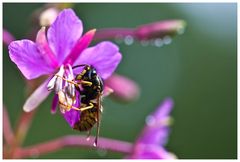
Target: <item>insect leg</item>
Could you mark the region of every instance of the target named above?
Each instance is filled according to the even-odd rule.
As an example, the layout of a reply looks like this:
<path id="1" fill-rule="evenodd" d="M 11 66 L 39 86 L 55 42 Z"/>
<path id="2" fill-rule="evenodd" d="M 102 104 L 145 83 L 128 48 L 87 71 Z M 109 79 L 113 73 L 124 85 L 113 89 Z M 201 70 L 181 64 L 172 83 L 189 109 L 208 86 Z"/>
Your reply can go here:
<path id="1" fill-rule="evenodd" d="M 81 84 L 85 84 L 89 86 L 93 85 L 92 84 L 92 82 L 88 81 L 81 80 L 77 83 Z"/>
<path id="2" fill-rule="evenodd" d="M 80 86 L 77 84 L 85 84 L 89 86 L 93 85 L 92 84 L 92 82 L 88 81 L 81 80 L 78 82 L 77 83 L 73 81 L 67 79 L 61 76 L 57 75 L 56 76 L 61 78 L 67 82 L 68 82 L 75 85 L 76 87 Z"/>
<path id="3" fill-rule="evenodd" d="M 78 86 L 78 84 L 73 81 L 67 79 L 61 76 L 57 75 L 56 76 L 61 78 L 67 82 L 68 82 L 75 85 L 76 86 Z"/>
<path id="4" fill-rule="evenodd" d="M 89 106 L 80 108 L 79 107 L 79 111 L 82 111 L 93 108 L 95 106 L 91 103 L 89 103 Z"/>
<path id="5" fill-rule="evenodd" d="M 98 139 L 100 131 L 100 120 L 101 106 L 101 94 L 99 94 L 97 98 L 97 103 L 98 107 L 97 114 L 97 135 L 96 133 L 95 141 L 93 145 L 96 147 L 98 143 Z"/>
<path id="6" fill-rule="evenodd" d="M 62 103 L 60 100 L 59 103 L 61 109 L 60 110 L 62 109 L 63 111 L 67 110 L 71 110 L 69 109 L 73 108 L 76 109 L 74 108 L 79 109 L 71 105 L 66 105 L 68 104 Z"/>
<path id="7" fill-rule="evenodd" d="M 72 108 L 73 109 L 78 111 L 82 111 L 93 108 L 95 106 L 91 103 L 89 103 L 89 106 L 80 108 L 70 105 L 67 105 L 61 102 L 59 102 L 59 104 L 66 107 L 66 109 Z"/>

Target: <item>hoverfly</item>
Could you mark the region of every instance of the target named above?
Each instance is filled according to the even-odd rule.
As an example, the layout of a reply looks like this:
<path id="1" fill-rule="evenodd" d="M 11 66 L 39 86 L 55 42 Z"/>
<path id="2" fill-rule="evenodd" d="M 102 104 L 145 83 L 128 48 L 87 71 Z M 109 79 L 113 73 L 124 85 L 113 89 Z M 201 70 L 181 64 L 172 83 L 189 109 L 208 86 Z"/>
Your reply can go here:
<path id="1" fill-rule="evenodd" d="M 84 131 L 89 131 L 89 135 L 92 128 L 96 123 L 97 125 L 97 134 L 95 139 L 94 146 L 97 146 L 98 139 L 100 128 L 100 115 L 102 111 L 102 105 L 101 101 L 102 101 L 103 88 L 104 86 L 102 78 L 98 75 L 96 69 L 92 66 L 84 64 L 82 65 L 78 65 L 71 68 L 73 68 L 84 67 L 82 72 L 76 76 L 74 81 L 68 80 L 64 78 L 61 78 L 70 83 L 74 85 L 76 90 L 80 93 L 81 106 L 80 108 L 76 108 L 76 107 L 70 105 L 70 107 L 76 110 L 79 110 L 80 116 L 80 120 L 74 124 L 74 128 L 75 130 Z M 69 109 L 69 105 L 67 105 L 59 100 L 59 105 L 65 109 Z"/>

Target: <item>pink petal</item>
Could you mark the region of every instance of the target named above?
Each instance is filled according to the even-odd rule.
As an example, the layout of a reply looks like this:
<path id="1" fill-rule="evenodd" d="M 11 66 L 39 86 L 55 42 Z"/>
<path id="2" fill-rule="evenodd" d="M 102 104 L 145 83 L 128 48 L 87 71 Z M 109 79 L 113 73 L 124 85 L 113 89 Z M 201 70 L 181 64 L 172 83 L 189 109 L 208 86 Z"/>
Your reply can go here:
<path id="1" fill-rule="evenodd" d="M 148 145 L 140 144 L 136 146 L 135 147 L 134 153 L 128 158 L 135 159 L 176 159 L 176 156 L 173 154 L 169 152 L 164 148 L 160 146 L 154 145 Z"/>
<path id="2" fill-rule="evenodd" d="M 45 74 L 48 74 L 54 71 L 54 70 L 45 60 L 42 55 L 39 51 L 36 44 L 34 42 L 24 39 L 26 40 L 15 41 L 11 42 L 8 48 L 9 48 L 9 54 L 10 58 L 18 67 L 24 76 L 28 79 L 33 79 Z"/>
<path id="3" fill-rule="evenodd" d="M 49 95 L 50 91 L 47 90 L 47 84 L 49 80 L 48 78 L 47 80 L 40 85 L 30 96 L 26 101 L 23 107 L 23 109 L 25 112 L 29 112 L 33 110 L 39 106 L 47 97 Z"/>
<path id="4" fill-rule="evenodd" d="M 82 52 L 84 50 L 88 47 L 92 40 L 95 34 L 96 29 L 94 29 L 89 31 L 80 39 L 79 40 L 73 48 L 71 52 L 64 61 L 64 64 L 68 64 L 72 65 Z"/>
<path id="5" fill-rule="evenodd" d="M 81 37 L 83 29 L 81 20 L 78 18 L 72 9 L 65 9 L 61 12 L 60 12 L 58 16 L 54 22 L 50 27 L 48 31 L 47 36 L 49 43 L 50 47 L 53 51 L 57 57 L 59 63 L 62 63 L 65 58 L 70 52 L 79 38 Z"/>
<path id="6" fill-rule="evenodd" d="M 76 65 L 83 64 L 87 64 L 91 65 L 95 67 L 98 73 L 104 79 L 108 78 L 115 70 L 117 66 L 121 60 L 122 57 L 117 46 L 111 42 L 105 41 L 106 42 L 102 42 L 93 47 L 85 49 L 79 57 L 74 64 Z"/>
<path id="7" fill-rule="evenodd" d="M 69 111 L 64 113 L 63 115 L 65 119 L 70 126 L 71 127 L 73 128 L 75 123 L 78 121 L 79 121 L 80 117 L 80 112 L 76 110 L 72 109 Z"/>
<path id="8" fill-rule="evenodd" d="M 59 102 L 58 97 L 58 96 L 59 95 L 55 94 L 52 102 L 51 111 L 52 114 L 55 114 L 57 110 L 58 100 Z"/>
<path id="9" fill-rule="evenodd" d="M 44 27 L 42 27 L 38 32 L 37 34 L 36 41 L 37 46 L 46 62 L 55 69 L 58 68 L 58 62 L 56 57 L 53 53 L 48 44 L 45 31 L 46 31 L 46 28 Z"/>
<path id="10" fill-rule="evenodd" d="M 167 98 L 159 105 L 157 109 L 153 114 L 154 117 L 155 115 L 155 118 L 163 118 L 169 116 L 174 105 L 174 103 L 172 99 L 173 98 L 168 97 L 170 98 Z"/>
<path id="11" fill-rule="evenodd" d="M 146 118 L 146 125 L 142 131 L 137 141 L 137 143 L 153 144 L 158 145 L 163 145 L 167 142 L 169 131 L 169 122 L 171 122 L 170 113 L 173 107 L 173 100 L 170 98 L 166 98 L 158 107 L 155 112 L 154 112 Z"/>
<path id="12" fill-rule="evenodd" d="M 66 113 L 62 113 L 62 114 L 67 122 L 70 126 L 71 127 L 73 128 L 75 123 L 79 121 L 80 119 L 80 111 L 79 111 L 72 109 L 69 111 L 64 112 Z M 80 103 L 81 102 L 79 96 L 80 95 L 77 91 L 76 94 L 76 99 L 77 99 L 75 104 L 72 106 L 74 106 L 79 108 L 81 106 Z"/>

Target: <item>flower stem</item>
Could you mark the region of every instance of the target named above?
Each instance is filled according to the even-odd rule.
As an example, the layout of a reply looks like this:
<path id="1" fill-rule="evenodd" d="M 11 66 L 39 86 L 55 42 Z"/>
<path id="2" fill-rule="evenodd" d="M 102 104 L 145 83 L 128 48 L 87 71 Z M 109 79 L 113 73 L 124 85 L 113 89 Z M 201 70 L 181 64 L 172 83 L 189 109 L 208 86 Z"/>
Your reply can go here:
<path id="1" fill-rule="evenodd" d="M 97 30 L 95 36 L 94 35 L 94 40 L 101 40 L 114 39 L 119 36 L 124 37 L 130 35 L 130 36 L 134 36 L 134 29 L 130 28 L 107 28 L 105 29 L 101 29 Z"/>
<path id="2" fill-rule="evenodd" d="M 33 110 L 33 111 L 26 113 L 27 112 L 22 112 L 22 113 L 18 122 L 18 124 L 16 128 L 16 145 L 21 145 L 24 140 L 30 126 L 32 122 L 32 120 L 36 111 L 37 110 Z"/>
<path id="3" fill-rule="evenodd" d="M 13 158 L 24 158 L 28 157 L 35 156 L 35 157 L 40 155 L 57 151 L 65 147 L 81 147 L 96 148 L 108 150 L 123 153 L 130 153 L 132 150 L 132 144 L 128 142 L 116 140 L 105 138 L 100 137 L 99 140 L 97 148 L 93 146 L 94 141 L 95 137 L 91 136 L 89 140 L 88 139 L 87 141 L 85 136 L 75 135 L 69 135 L 67 136 L 66 136 L 43 143 L 16 150 L 14 155 Z"/>
<path id="4" fill-rule="evenodd" d="M 15 137 L 14 136 L 14 135 L 11 125 L 9 118 L 9 116 L 6 108 L 3 104 L 3 136 L 6 142 L 6 144 L 12 144 L 13 141 Z"/>
<path id="5" fill-rule="evenodd" d="M 16 139 L 16 144 L 17 146 L 21 145 L 24 141 L 25 137 L 28 132 L 28 130 L 31 125 L 33 119 L 36 113 L 37 109 L 35 109 L 30 112 L 28 112 L 22 111 L 19 118 L 17 122 L 17 125 L 15 129 Z M 31 81 L 25 80 L 27 84 L 26 85 L 27 91 L 25 92 L 29 95 L 28 96 L 34 92 L 39 85 L 45 78 L 46 77 L 41 77 L 37 79 Z"/>

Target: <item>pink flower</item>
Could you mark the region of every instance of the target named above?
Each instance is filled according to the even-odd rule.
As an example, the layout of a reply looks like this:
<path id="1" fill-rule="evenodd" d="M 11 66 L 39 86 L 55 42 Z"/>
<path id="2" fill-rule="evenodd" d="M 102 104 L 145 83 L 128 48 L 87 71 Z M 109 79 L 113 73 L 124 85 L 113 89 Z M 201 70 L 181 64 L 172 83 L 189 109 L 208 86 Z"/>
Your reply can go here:
<path id="1" fill-rule="evenodd" d="M 33 79 L 43 75 L 49 75 L 49 78 L 41 85 L 35 91 L 27 100 L 23 108 L 27 112 L 31 111 L 34 109 L 47 97 L 50 92 L 46 89 L 48 84 L 48 89 L 55 89 L 56 93 L 57 93 L 64 89 L 64 85 L 68 88 L 73 88 L 71 95 L 74 95 L 77 99 L 79 94 L 75 93 L 75 89 L 66 82 L 64 83 L 62 79 L 55 76 L 56 74 L 69 79 L 73 79 L 75 75 L 73 75 L 79 71 L 73 71 L 72 66 L 83 64 L 92 65 L 103 80 L 107 79 L 115 70 L 121 59 L 121 55 L 117 46 L 111 42 L 105 41 L 89 48 L 88 47 L 92 40 L 96 30 L 91 30 L 82 36 L 83 29 L 81 20 L 77 17 L 72 9 L 66 9 L 59 13 L 56 19 L 46 32 L 46 28 L 43 27 L 37 34 L 36 42 L 25 39 L 12 42 L 9 46 L 9 55 L 11 59 L 18 67 L 24 76 L 28 79 Z M 72 128 L 75 121 L 79 119 L 79 111 L 72 109 L 62 114 Z M 55 94 L 52 106 L 52 112 L 55 112 L 58 99 Z M 78 101 L 73 104 L 76 106 L 80 106 L 80 102 Z"/>
<path id="2" fill-rule="evenodd" d="M 166 98 L 159 106 L 155 112 L 150 115 L 146 118 L 146 125 L 135 143 L 132 155 L 130 155 L 130 158 L 139 159 L 174 159 L 175 157 L 173 154 L 168 152 L 164 147 L 164 146 L 167 141 L 168 136 L 169 132 L 169 125 L 171 121 L 171 119 L 169 115 L 171 111 L 173 106 L 173 102 L 171 98 Z"/>
<path id="3" fill-rule="evenodd" d="M 14 36 L 9 32 L 5 29 L 3 29 L 3 42 L 5 45 L 9 45 L 11 42 L 15 40 Z"/>

